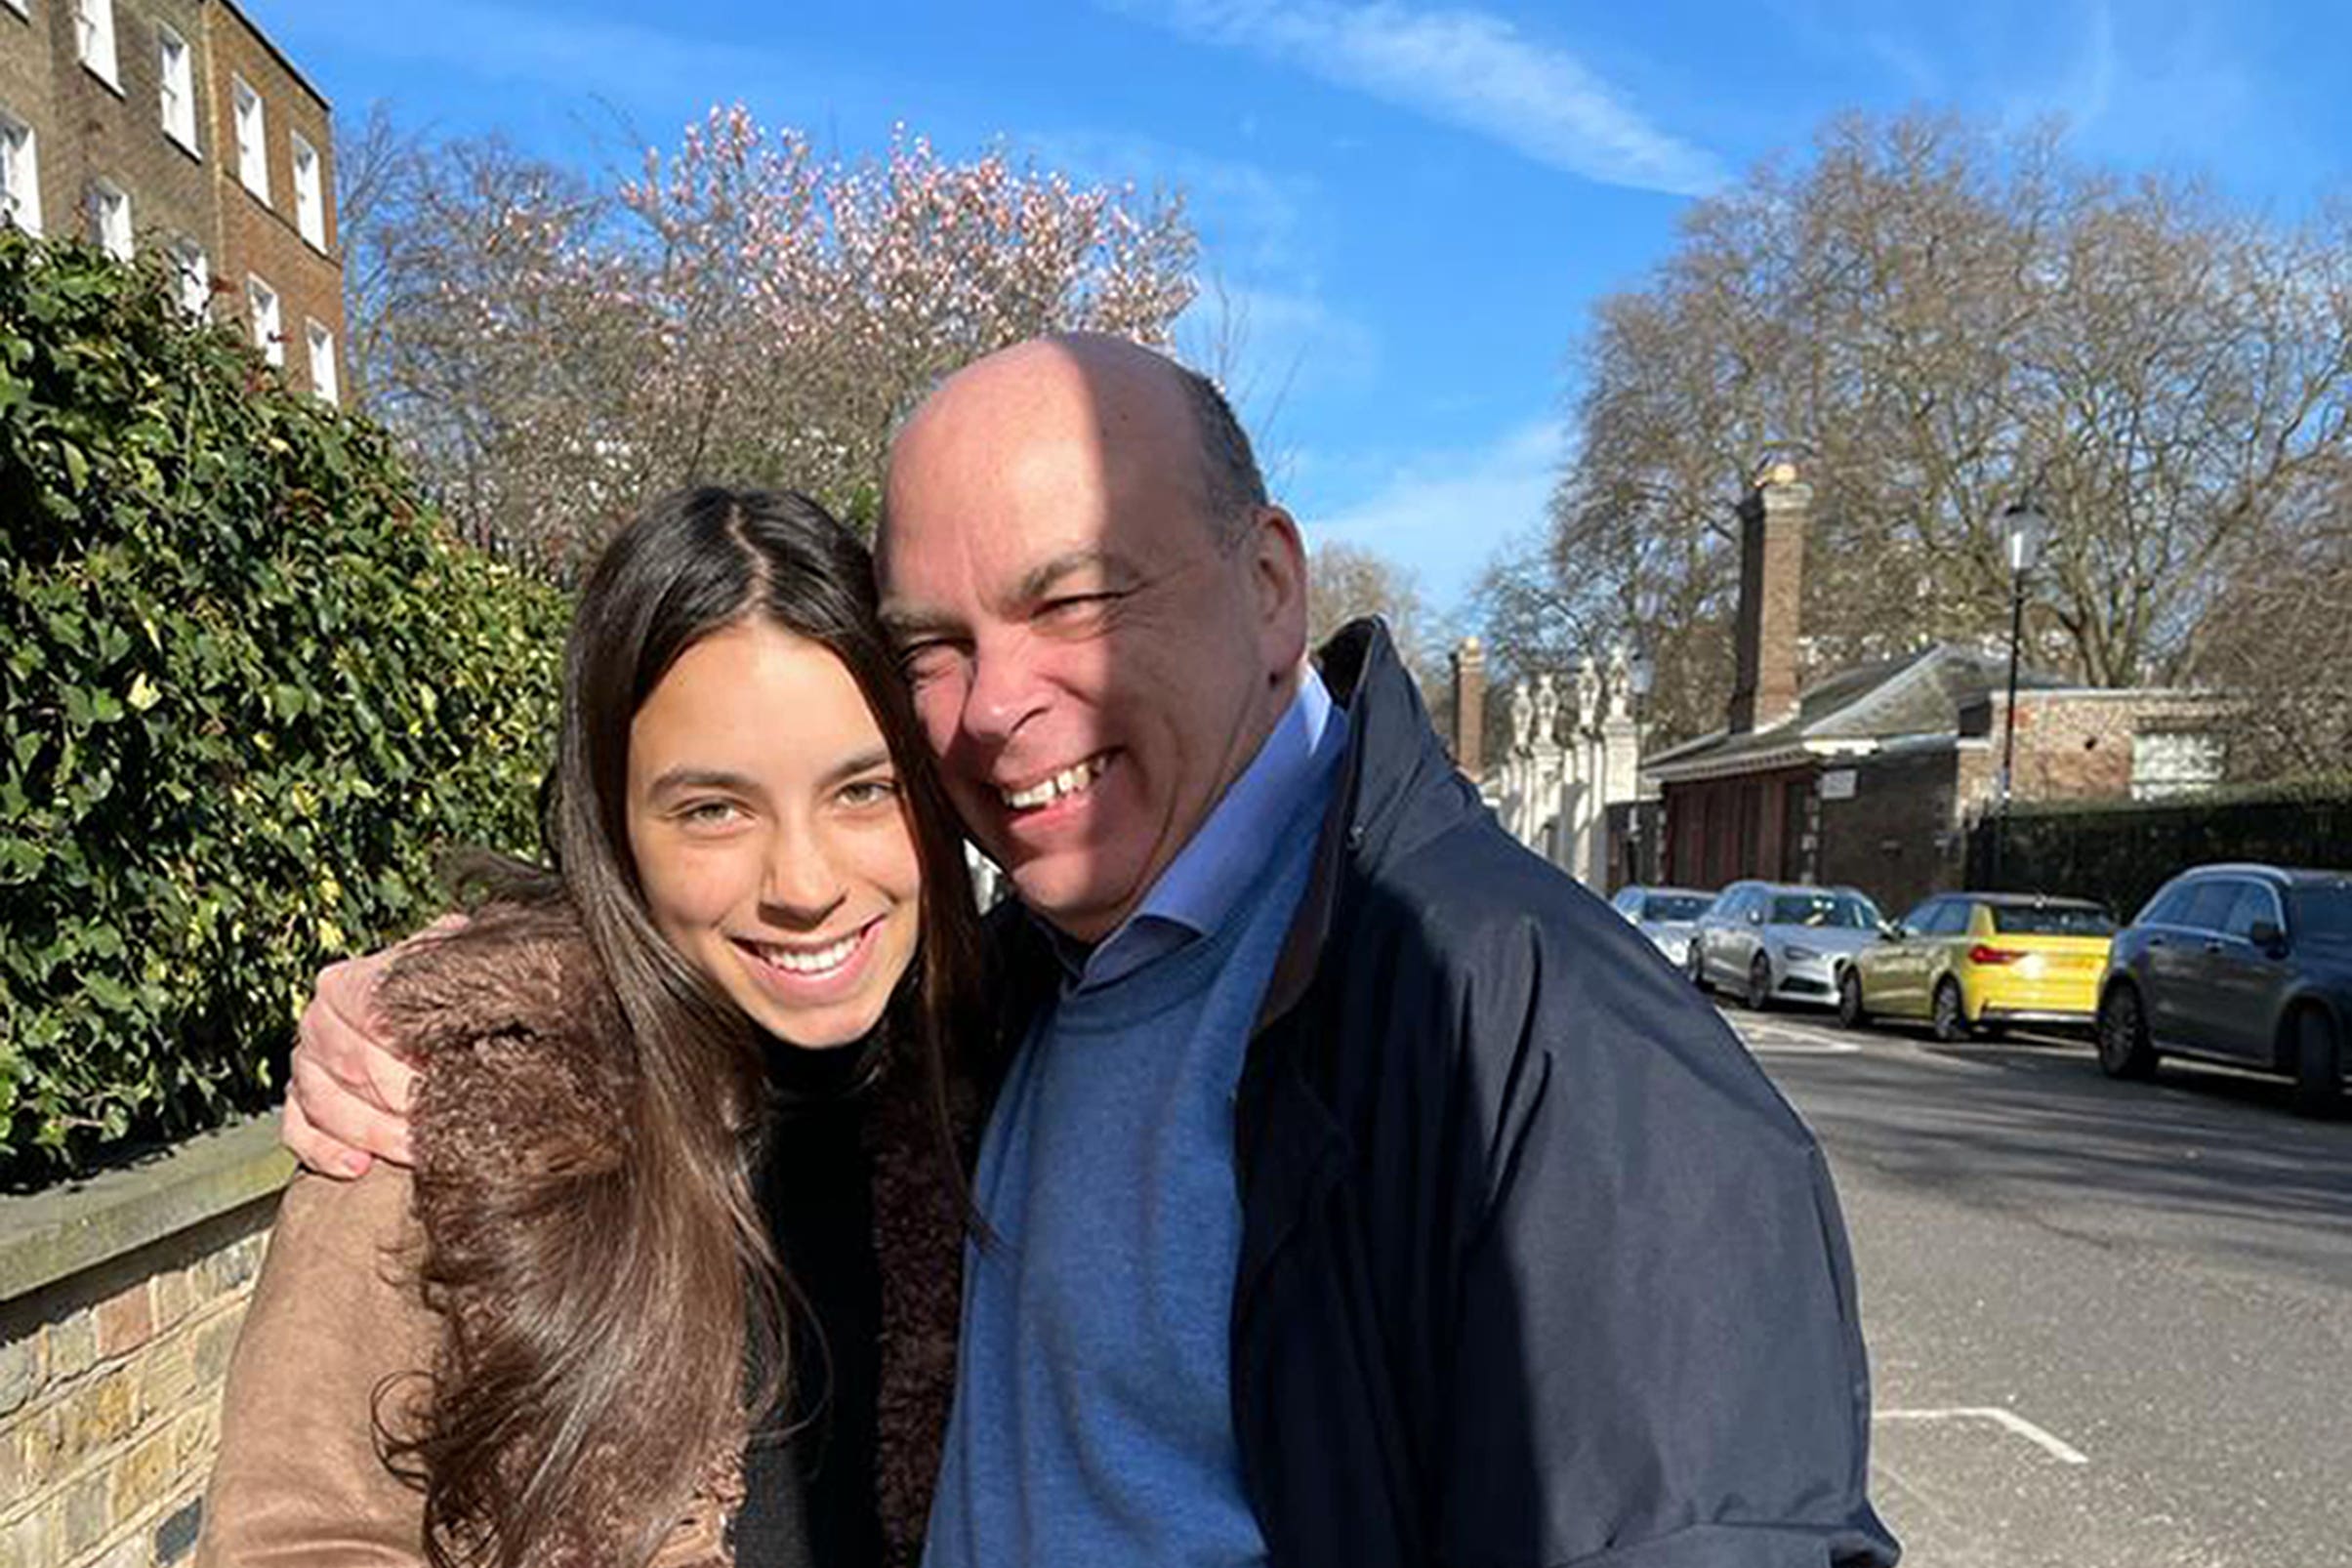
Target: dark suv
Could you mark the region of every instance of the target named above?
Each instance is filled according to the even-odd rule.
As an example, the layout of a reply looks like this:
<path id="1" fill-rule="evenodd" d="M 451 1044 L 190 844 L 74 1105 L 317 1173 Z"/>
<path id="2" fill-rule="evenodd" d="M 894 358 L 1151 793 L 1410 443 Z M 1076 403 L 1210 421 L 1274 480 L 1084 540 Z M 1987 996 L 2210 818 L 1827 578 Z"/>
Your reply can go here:
<path id="1" fill-rule="evenodd" d="M 2100 998 L 2097 1036 L 2100 1066 L 2114 1078 L 2146 1078 L 2166 1052 L 2205 1058 L 2291 1076 L 2299 1111 L 2324 1116 L 2340 1108 L 2352 1036 L 2352 872 L 2294 870 L 2249 864 L 2202 866 L 2173 878 L 2113 941 Z"/>

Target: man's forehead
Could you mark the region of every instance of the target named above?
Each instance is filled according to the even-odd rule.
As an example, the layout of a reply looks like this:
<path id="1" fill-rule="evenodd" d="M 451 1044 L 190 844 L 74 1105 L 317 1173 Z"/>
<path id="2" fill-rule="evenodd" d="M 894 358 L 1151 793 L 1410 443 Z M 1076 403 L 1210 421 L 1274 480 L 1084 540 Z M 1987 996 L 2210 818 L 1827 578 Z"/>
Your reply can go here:
<path id="1" fill-rule="evenodd" d="M 1023 574 L 1073 551 L 1114 548 L 1135 529 L 1126 526 L 1182 481 L 1155 479 L 1148 465 L 1111 441 L 1033 431 L 999 446 L 941 457 L 921 453 L 892 473 L 877 542 L 887 580 L 908 575 L 927 576 L 952 565 L 992 574 Z"/>
<path id="2" fill-rule="evenodd" d="M 964 618 L 963 600 L 988 611 L 1012 613 L 1055 592 L 1093 586 L 1130 586 L 1148 574 L 1148 564 L 1135 547 L 1150 541 L 1111 527 L 1103 516 L 1066 516 L 1059 519 L 1018 515 L 993 517 L 977 511 L 948 508 L 933 516 L 922 528 L 908 530 L 896 547 L 880 555 L 884 618 L 893 626 L 928 625 Z"/>

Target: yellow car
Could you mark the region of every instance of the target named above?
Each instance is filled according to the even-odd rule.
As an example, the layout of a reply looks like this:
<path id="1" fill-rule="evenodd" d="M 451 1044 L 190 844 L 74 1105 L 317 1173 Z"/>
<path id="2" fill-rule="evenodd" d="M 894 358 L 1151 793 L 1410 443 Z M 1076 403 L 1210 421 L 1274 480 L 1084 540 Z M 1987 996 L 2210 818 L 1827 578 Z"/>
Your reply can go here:
<path id="1" fill-rule="evenodd" d="M 2087 1028 L 2093 1021 L 2115 924 L 2101 908 L 2087 901 L 2030 894 L 1974 892 L 1933 895 L 1851 957 L 1838 977 L 1838 1015 L 1844 1026 L 1855 1029 L 1875 1017 L 1925 1019 L 1938 1041 L 1959 1041 L 1978 1031 L 1993 1036 L 2011 1023 L 2031 1023 Z"/>

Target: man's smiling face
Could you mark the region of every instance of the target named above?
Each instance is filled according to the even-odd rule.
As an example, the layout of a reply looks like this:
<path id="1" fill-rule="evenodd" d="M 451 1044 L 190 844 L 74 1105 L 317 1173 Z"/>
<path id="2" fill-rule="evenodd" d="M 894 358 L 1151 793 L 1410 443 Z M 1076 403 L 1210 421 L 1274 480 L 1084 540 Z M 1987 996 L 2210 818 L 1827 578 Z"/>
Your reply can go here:
<path id="1" fill-rule="evenodd" d="M 973 837 L 1007 871 L 1030 908 L 1078 940 L 1099 940 L 1131 913 L 1252 758 L 1292 695 L 1304 642 L 1303 565 L 1294 523 L 1272 507 L 1228 524 L 1211 516 L 1194 418 L 1173 365 L 1132 346 L 1081 339 L 1026 344 L 985 359 L 947 382 L 913 419 L 892 449 L 880 552 L 885 607 L 949 791 Z"/>

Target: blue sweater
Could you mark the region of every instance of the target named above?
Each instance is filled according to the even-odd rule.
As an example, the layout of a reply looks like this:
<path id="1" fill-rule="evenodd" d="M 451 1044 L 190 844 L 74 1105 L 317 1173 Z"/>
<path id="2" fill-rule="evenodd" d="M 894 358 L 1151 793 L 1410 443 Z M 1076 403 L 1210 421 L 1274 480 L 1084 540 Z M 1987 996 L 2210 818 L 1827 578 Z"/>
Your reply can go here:
<path id="1" fill-rule="evenodd" d="M 981 1151 L 975 1196 L 995 1241 L 974 1246 L 968 1264 L 959 1385 L 926 1559 L 930 1568 L 1263 1563 L 1266 1551 L 1242 1489 L 1229 1402 L 1228 1327 L 1241 1229 L 1233 1152 L 1232 1103 L 1254 1020 L 1308 874 L 1325 792 L 1315 788 L 1272 845 L 1272 855 L 1215 930 L 1109 983 L 1064 995 L 1047 1013 L 1012 1066 Z"/>

